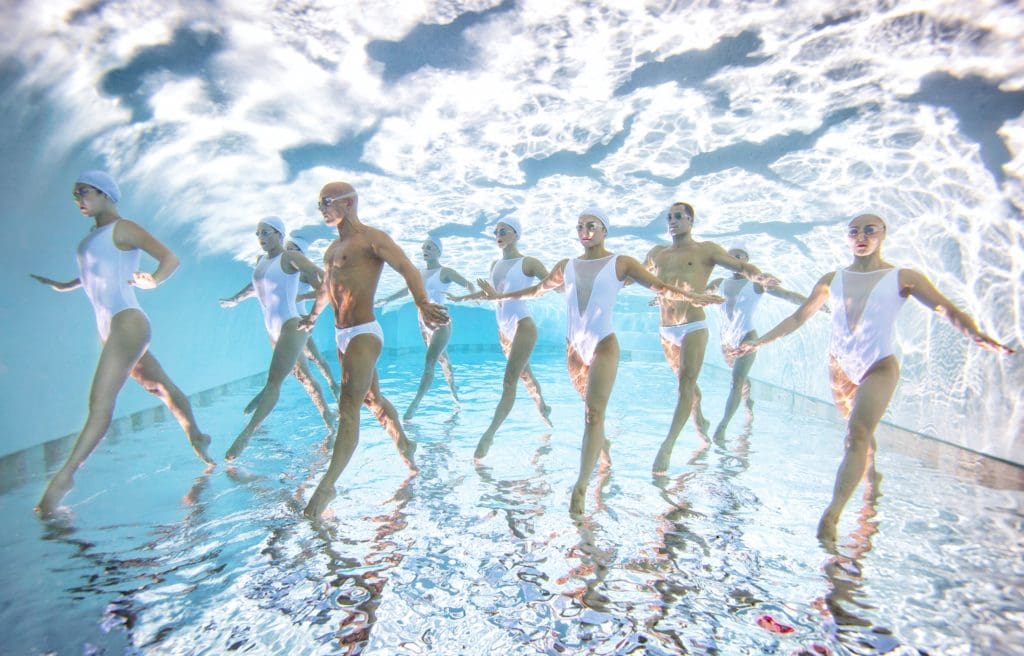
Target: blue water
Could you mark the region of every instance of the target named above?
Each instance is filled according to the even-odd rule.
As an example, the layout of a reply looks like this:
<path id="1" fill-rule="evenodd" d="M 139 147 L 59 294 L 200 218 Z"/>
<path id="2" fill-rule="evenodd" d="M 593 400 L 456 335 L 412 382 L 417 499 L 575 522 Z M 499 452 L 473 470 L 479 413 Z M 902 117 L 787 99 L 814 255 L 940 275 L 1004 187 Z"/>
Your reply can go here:
<path id="1" fill-rule="evenodd" d="M 41 450 L 20 455 L 24 476 L 0 495 L 5 561 L 0 618 L 3 654 L 72 653 L 247 654 L 578 654 L 1019 653 L 1023 645 L 1024 567 L 1020 558 L 1024 480 L 1019 470 L 887 427 L 880 432 L 879 469 L 886 475 L 883 498 L 872 508 L 855 495 L 842 520 L 840 556 L 825 554 L 813 537 L 818 516 L 828 500 L 844 430 L 830 415 L 799 416 L 792 397 L 761 388 L 750 425 L 741 408 L 724 443 L 706 446 L 688 425 L 676 448 L 669 478 L 655 485 L 648 471 L 669 420 L 675 380 L 664 362 L 624 359 L 608 413 L 614 465 L 606 478 L 594 474 L 585 522 L 572 523 L 566 508 L 578 465 L 582 410 L 557 351 L 539 353 L 533 366 L 553 410 L 554 429 L 545 428 L 524 391 L 482 467 L 473 465 L 472 452 L 494 409 L 504 362 L 498 353 L 453 352 L 463 409 L 455 411 L 440 374 L 409 429 L 422 472 L 410 479 L 385 432 L 364 412 L 361 442 L 325 519 L 314 525 L 299 514 L 326 465 L 325 433 L 314 408 L 297 384 L 288 382 L 278 406 L 235 467 L 204 474 L 172 419 L 107 438 L 87 463 L 66 501 L 72 513 L 60 521 L 41 523 L 30 511 L 46 480 L 30 463 L 47 455 Z M 220 455 L 244 422 L 241 409 L 261 383 L 253 381 L 195 408 Z M 401 412 L 416 389 L 421 353 L 381 360 L 381 387 Z M 717 419 L 729 383 L 725 371 L 709 367 L 701 378 L 708 418 Z M 793 631 L 781 635 L 758 625 L 766 615 Z"/>

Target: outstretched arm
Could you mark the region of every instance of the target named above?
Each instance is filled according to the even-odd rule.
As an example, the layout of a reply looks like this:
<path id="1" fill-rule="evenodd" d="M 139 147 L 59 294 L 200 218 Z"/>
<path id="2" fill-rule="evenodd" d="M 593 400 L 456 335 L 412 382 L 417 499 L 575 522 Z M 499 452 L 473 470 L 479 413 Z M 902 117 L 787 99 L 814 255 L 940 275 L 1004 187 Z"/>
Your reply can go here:
<path id="1" fill-rule="evenodd" d="M 617 266 L 624 267 L 622 272 L 627 277 L 632 279 L 643 286 L 655 291 L 659 296 L 674 300 L 684 301 L 699 306 L 723 303 L 725 299 L 717 295 L 704 293 L 696 293 L 687 288 L 682 288 L 666 283 L 652 273 L 634 258 L 627 256 L 620 256 L 617 261 Z"/>
<path id="2" fill-rule="evenodd" d="M 974 319 L 955 305 L 938 290 L 925 275 L 910 269 L 903 269 L 899 272 L 901 289 L 908 289 L 910 295 L 927 307 L 944 317 L 958 330 L 971 339 L 979 346 L 987 350 L 1008 354 L 1013 353 L 1013 350 L 980 331 Z"/>
<path id="3" fill-rule="evenodd" d="M 759 268 L 748 262 L 744 262 L 732 256 L 723 248 L 716 244 L 710 244 L 712 249 L 711 256 L 714 264 L 731 270 L 739 273 L 744 276 L 752 282 L 759 284 L 767 288 L 775 287 L 780 283 L 779 279 L 773 275 L 762 272 Z"/>
<path id="4" fill-rule="evenodd" d="M 449 282 L 454 282 L 465 288 L 468 292 L 473 293 L 475 290 L 473 283 L 465 278 L 453 269 L 446 267 L 442 269 L 442 273 Z"/>
<path id="5" fill-rule="evenodd" d="M 223 308 L 230 308 L 235 307 L 238 303 L 255 295 L 255 290 L 251 281 L 234 295 L 220 300 L 220 306 Z"/>
<path id="6" fill-rule="evenodd" d="M 386 304 L 390 302 L 398 299 L 409 294 L 409 287 L 403 287 L 403 288 L 392 294 L 382 299 L 378 300 L 375 304 L 376 307 L 381 307 Z"/>
<path id="7" fill-rule="evenodd" d="M 484 279 L 478 279 L 478 284 L 488 300 L 519 299 L 527 299 L 540 297 L 549 291 L 560 287 L 564 282 L 564 271 L 568 260 L 561 260 L 540 282 L 535 285 L 511 292 L 499 293 Z"/>
<path id="8" fill-rule="evenodd" d="M 421 274 L 398 245 L 386 233 L 380 232 L 373 241 L 372 248 L 375 254 L 402 276 L 407 285 L 406 292 L 411 295 L 424 322 L 430 328 L 449 323 L 449 318 L 445 307 L 429 301 Z"/>
<path id="9" fill-rule="evenodd" d="M 134 272 L 133 277 L 129 282 L 133 285 L 145 289 L 151 289 L 165 281 L 175 272 L 179 265 L 179 259 L 172 251 L 135 222 L 128 220 L 122 220 L 115 226 L 113 238 L 114 242 L 119 248 L 126 249 L 137 248 L 142 250 L 159 262 L 157 268 L 153 273 L 143 272 Z"/>
<path id="10" fill-rule="evenodd" d="M 61 292 L 66 292 L 78 289 L 81 285 L 81 281 L 79 278 L 66 282 L 61 282 L 35 274 L 28 274 L 34 279 L 56 291 Z"/>
<path id="11" fill-rule="evenodd" d="M 756 340 L 745 342 L 732 352 L 736 357 L 740 357 L 756 350 L 762 346 L 794 332 L 816 313 L 825 304 L 829 297 L 829 287 L 835 273 L 831 272 L 825 275 L 817 282 L 810 295 L 793 314 L 786 318 L 766 334 Z"/>
<path id="12" fill-rule="evenodd" d="M 777 287 L 765 288 L 765 292 L 772 296 L 785 300 L 796 305 L 802 305 L 808 298 L 800 294 L 781 287 L 782 286 L 775 286 Z"/>

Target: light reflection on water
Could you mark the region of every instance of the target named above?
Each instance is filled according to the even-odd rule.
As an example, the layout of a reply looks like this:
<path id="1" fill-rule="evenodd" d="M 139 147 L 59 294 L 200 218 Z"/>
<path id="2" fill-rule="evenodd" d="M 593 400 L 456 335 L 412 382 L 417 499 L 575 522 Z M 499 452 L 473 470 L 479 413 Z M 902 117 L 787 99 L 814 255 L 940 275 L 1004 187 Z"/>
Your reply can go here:
<path id="1" fill-rule="evenodd" d="M 344 476 L 329 516 L 317 525 L 299 518 L 301 509 L 329 454 L 316 412 L 298 386 L 288 384 L 279 406 L 236 466 L 201 476 L 173 421 L 108 441 L 90 460 L 68 500 L 74 516 L 43 525 L 30 514 L 42 478 L 0 496 L 7 525 L 2 625 L 21 629 L 5 641 L 4 653 L 105 649 L 109 653 L 601 653 L 887 653 L 1015 652 L 1022 644 L 1021 485 L 1001 490 L 949 475 L 908 454 L 899 440 L 881 438 L 879 467 L 887 476 L 880 503 L 851 503 L 840 527 L 845 539 L 838 554 L 823 553 L 812 536 L 838 461 L 843 428 L 832 421 L 792 417 L 785 408 L 758 401 L 752 423 L 739 417 L 726 441 L 704 445 L 688 427 L 677 447 L 670 476 L 652 481 L 648 471 L 673 409 L 656 396 L 630 408 L 639 390 L 672 390 L 671 374 L 663 363 L 624 362 L 609 409 L 613 467 L 593 480 L 586 519 L 574 524 L 566 510 L 578 463 L 582 410 L 560 361 L 534 365 L 553 410 L 554 429 L 545 428 L 525 393 L 499 433 L 485 463 L 473 465 L 472 453 L 497 401 L 503 362 L 492 355 L 453 354 L 463 405 L 455 411 L 440 378 L 408 430 L 418 444 L 419 476 L 408 478 L 391 442 L 366 412 L 360 446 Z M 239 411 L 254 390 L 244 390 L 198 409 L 223 447 L 243 422 Z M 419 357 L 383 362 L 381 384 L 401 413 L 414 391 Z M 728 383 L 722 372 L 709 369 L 701 380 L 708 417 L 718 414 Z"/>

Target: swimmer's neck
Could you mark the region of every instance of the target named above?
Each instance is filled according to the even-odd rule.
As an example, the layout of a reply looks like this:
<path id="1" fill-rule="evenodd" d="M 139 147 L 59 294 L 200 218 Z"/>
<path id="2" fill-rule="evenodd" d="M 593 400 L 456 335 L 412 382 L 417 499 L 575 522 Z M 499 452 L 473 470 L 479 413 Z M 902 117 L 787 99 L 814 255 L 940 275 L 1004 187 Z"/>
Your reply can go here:
<path id="1" fill-rule="evenodd" d="M 425 268 L 428 270 L 435 270 L 441 268 L 439 258 L 424 258 L 425 264 Z"/>
<path id="2" fill-rule="evenodd" d="M 683 234 L 677 234 L 672 236 L 673 247 L 679 247 L 688 246 L 696 243 L 692 235 L 692 231 L 689 231 Z"/>
<path id="3" fill-rule="evenodd" d="M 586 246 L 584 253 L 579 259 L 587 260 L 600 259 L 612 255 L 612 253 L 606 249 L 603 243 L 595 246 Z"/>
<path id="4" fill-rule="evenodd" d="M 518 250 L 516 244 L 511 244 L 511 245 L 503 247 L 502 252 L 502 259 L 513 259 L 518 258 L 523 256 Z"/>
<path id="5" fill-rule="evenodd" d="M 343 240 L 352 237 L 364 227 L 363 225 L 355 214 L 350 217 L 344 217 L 337 225 L 339 240 Z"/>
<path id="6" fill-rule="evenodd" d="M 283 253 L 285 249 L 280 245 L 278 245 L 265 250 L 267 257 L 271 259 L 277 257 Z"/>
<path id="7" fill-rule="evenodd" d="M 95 222 L 95 228 L 100 228 L 115 222 L 122 218 L 116 210 L 117 209 L 111 209 L 109 210 L 102 210 L 100 211 L 92 217 Z"/>
<path id="8" fill-rule="evenodd" d="M 848 271 L 859 272 L 870 272 L 882 269 L 892 268 L 892 265 L 884 261 L 877 250 L 866 256 L 854 256 L 854 260 L 852 264 L 846 268 Z"/>

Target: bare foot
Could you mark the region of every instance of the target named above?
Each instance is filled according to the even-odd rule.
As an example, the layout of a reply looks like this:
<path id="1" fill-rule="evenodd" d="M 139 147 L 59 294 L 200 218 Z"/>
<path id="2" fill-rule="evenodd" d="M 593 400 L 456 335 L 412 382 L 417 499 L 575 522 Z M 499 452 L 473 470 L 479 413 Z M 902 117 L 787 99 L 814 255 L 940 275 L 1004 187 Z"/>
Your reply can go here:
<path id="1" fill-rule="evenodd" d="M 210 436 L 206 434 L 200 433 L 189 438 L 190 443 L 195 453 L 201 460 L 209 465 L 216 465 L 216 463 L 208 453 L 208 449 L 212 441 Z"/>
<path id="2" fill-rule="evenodd" d="M 820 519 L 817 530 L 817 538 L 827 547 L 834 546 L 837 539 L 837 531 L 838 517 L 834 517 L 827 511 Z"/>
<path id="3" fill-rule="evenodd" d="M 230 461 L 234 460 L 243 452 L 246 447 L 250 437 L 243 434 L 238 436 L 233 443 L 225 455 L 225 460 Z"/>
<path id="4" fill-rule="evenodd" d="M 667 449 L 663 446 L 659 451 L 654 462 L 652 469 L 652 475 L 662 475 L 666 473 L 670 463 L 671 455 L 671 449 Z"/>
<path id="5" fill-rule="evenodd" d="M 581 490 L 574 486 L 571 496 L 569 509 L 570 515 L 579 516 L 584 512 L 585 496 L 586 489 L 584 488 Z"/>
<path id="6" fill-rule="evenodd" d="M 538 406 L 543 422 L 549 427 L 553 427 L 553 424 L 550 418 L 551 410 L 552 410 L 550 406 L 544 403 L 543 403 Z"/>
<path id="7" fill-rule="evenodd" d="M 411 420 L 415 413 L 419 403 L 416 403 L 409 406 L 409 407 L 403 415 L 403 421 L 407 422 Z"/>
<path id="8" fill-rule="evenodd" d="M 417 446 L 415 443 L 403 437 L 403 442 L 399 444 L 399 451 L 405 463 L 412 473 L 418 473 L 418 469 L 414 461 L 414 456 Z"/>
<path id="9" fill-rule="evenodd" d="M 717 427 L 713 437 L 713 441 L 717 443 L 722 443 L 725 439 L 725 434 L 726 428 L 723 424 Z"/>
<path id="10" fill-rule="evenodd" d="M 336 496 L 336 492 L 332 485 L 325 489 L 321 484 L 314 492 L 303 512 L 305 516 L 311 519 L 316 519 L 320 517 L 330 503 Z"/>
<path id="11" fill-rule="evenodd" d="M 867 502 L 877 502 L 881 496 L 881 491 L 880 486 L 884 476 L 876 471 L 868 475 L 864 491 L 864 500 Z"/>
<path id="12" fill-rule="evenodd" d="M 484 435 L 480 440 L 477 446 L 473 457 L 478 460 L 486 457 L 493 442 L 493 436 Z"/>
<path id="13" fill-rule="evenodd" d="M 35 511 L 42 517 L 52 517 L 57 508 L 57 505 L 73 486 L 73 476 L 66 474 L 61 470 L 50 481 L 44 494 L 35 508 Z"/>
<path id="14" fill-rule="evenodd" d="M 710 421 L 702 416 L 697 419 L 696 426 L 697 431 L 701 437 L 706 437 L 708 430 L 710 427 Z"/>

